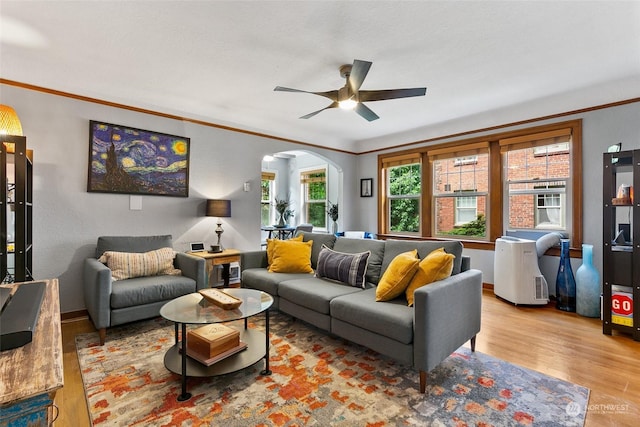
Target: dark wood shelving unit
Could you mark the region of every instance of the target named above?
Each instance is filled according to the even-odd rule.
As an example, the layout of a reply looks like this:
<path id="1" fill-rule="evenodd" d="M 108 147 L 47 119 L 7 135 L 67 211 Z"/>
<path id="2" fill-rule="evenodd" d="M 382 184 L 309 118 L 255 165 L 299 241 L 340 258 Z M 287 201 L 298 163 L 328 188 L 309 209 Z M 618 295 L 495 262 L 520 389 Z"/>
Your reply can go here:
<path id="1" fill-rule="evenodd" d="M 0 272 L 2 283 L 32 281 L 33 250 L 33 185 L 33 151 L 27 149 L 26 137 L 18 136 L 0 135 L 0 187 L 2 192 L 0 199 L 2 206 L 0 210 L 0 222 L 2 227 L 0 239 L 0 249 L 1 253 Z M 10 165 L 13 165 L 13 173 L 10 173 Z M 9 244 L 14 244 L 10 251 Z"/>
<path id="2" fill-rule="evenodd" d="M 640 341 L 640 204 L 633 196 L 633 189 L 640 189 L 640 150 L 634 150 L 614 153 L 605 153 L 603 161 L 603 285 L 602 308 L 603 333 L 609 335 L 616 331 L 632 334 L 634 340 Z M 629 187 L 627 196 L 620 197 L 619 191 L 622 185 Z"/>

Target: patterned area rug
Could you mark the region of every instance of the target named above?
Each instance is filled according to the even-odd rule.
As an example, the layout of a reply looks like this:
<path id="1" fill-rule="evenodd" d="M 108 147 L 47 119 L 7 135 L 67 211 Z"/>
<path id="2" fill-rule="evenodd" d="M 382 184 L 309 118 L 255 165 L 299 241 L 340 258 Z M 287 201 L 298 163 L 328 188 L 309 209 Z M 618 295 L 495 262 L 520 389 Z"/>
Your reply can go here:
<path id="1" fill-rule="evenodd" d="M 76 343 L 90 416 L 96 426 L 354 426 L 514 426 L 525 425 L 548 426 L 583 426 L 588 401 L 589 389 L 546 376 L 462 347 L 429 374 L 427 394 L 418 393 L 419 373 L 365 348 L 328 335 L 304 323 L 278 313 L 271 313 L 272 343 L 270 357 L 271 376 L 260 376 L 264 361 L 232 374 L 211 378 L 188 378 L 188 389 L 194 396 L 186 402 L 176 401 L 180 391 L 180 377 L 168 371 L 163 364 L 164 353 L 174 342 L 174 325 L 159 318 L 110 329 L 105 346 L 99 347 L 97 333 L 77 335 Z M 262 322 L 256 320 L 250 327 L 263 328 Z"/>

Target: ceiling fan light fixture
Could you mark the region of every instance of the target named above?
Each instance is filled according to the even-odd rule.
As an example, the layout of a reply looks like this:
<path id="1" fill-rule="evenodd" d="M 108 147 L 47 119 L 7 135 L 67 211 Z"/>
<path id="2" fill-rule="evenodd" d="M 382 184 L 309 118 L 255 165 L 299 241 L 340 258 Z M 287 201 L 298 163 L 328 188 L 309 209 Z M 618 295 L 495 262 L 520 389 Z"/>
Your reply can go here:
<path id="1" fill-rule="evenodd" d="M 342 109 L 348 110 L 352 110 L 356 107 L 357 103 L 358 102 L 352 99 L 347 99 L 339 102 L 339 107 Z"/>
<path id="2" fill-rule="evenodd" d="M 321 109 L 300 117 L 300 119 L 308 119 L 315 116 L 319 113 L 326 110 L 340 107 L 342 109 L 355 111 L 359 115 L 366 120 L 370 122 L 380 118 L 375 113 L 364 104 L 368 102 L 419 96 L 424 96 L 426 92 L 426 87 L 401 89 L 381 90 L 359 90 L 367 75 L 372 64 L 370 61 L 364 61 L 355 59 L 352 65 L 347 64 L 340 67 L 340 71 L 341 77 L 346 78 L 346 84 L 338 90 L 333 90 L 322 92 L 313 92 L 285 87 L 276 86 L 274 90 L 276 91 L 308 93 L 321 96 L 330 99 L 332 103 Z"/>

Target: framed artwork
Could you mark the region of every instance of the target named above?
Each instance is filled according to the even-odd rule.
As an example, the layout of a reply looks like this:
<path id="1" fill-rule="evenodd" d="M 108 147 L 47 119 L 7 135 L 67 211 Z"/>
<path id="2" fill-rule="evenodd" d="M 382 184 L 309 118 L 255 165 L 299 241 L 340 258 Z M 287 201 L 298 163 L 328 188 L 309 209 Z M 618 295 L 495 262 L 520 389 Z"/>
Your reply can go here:
<path id="1" fill-rule="evenodd" d="M 373 178 L 368 178 L 364 179 L 360 179 L 360 196 L 363 197 L 372 197 L 373 195 Z"/>
<path id="2" fill-rule="evenodd" d="M 90 121 L 89 162 L 87 192 L 95 192 L 188 197 L 189 183 L 189 169 L 190 139 L 183 137 L 95 121 Z"/>

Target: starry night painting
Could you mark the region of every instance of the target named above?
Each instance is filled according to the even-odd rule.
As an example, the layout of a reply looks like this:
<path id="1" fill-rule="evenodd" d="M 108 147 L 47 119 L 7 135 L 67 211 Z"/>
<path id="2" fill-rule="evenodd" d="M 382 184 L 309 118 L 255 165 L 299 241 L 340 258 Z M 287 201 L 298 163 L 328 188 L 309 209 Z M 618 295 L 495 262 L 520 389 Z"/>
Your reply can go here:
<path id="1" fill-rule="evenodd" d="M 189 138 L 181 137 L 94 121 L 90 121 L 90 137 L 88 191 L 145 195 L 188 197 L 189 181 Z"/>

